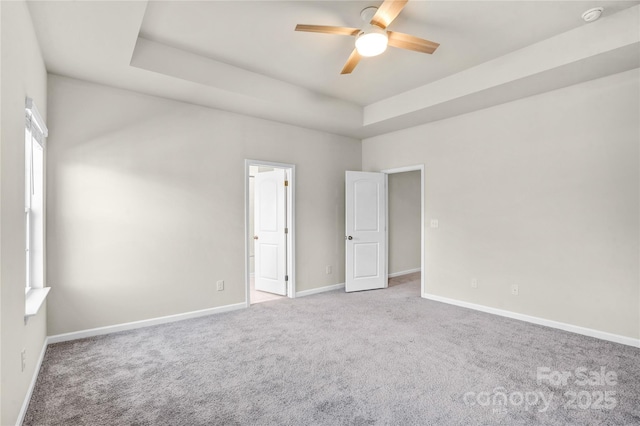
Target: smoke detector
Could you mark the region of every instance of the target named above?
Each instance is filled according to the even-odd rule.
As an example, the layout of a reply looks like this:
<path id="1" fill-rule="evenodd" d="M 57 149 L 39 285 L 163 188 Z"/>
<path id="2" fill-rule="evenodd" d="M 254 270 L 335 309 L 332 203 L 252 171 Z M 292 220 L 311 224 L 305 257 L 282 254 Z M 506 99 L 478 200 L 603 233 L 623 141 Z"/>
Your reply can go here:
<path id="1" fill-rule="evenodd" d="M 586 22 L 592 22 L 598 19 L 601 15 L 604 9 L 603 7 L 595 7 L 597 8 L 593 8 L 586 11 L 582 14 L 582 19 Z"/>

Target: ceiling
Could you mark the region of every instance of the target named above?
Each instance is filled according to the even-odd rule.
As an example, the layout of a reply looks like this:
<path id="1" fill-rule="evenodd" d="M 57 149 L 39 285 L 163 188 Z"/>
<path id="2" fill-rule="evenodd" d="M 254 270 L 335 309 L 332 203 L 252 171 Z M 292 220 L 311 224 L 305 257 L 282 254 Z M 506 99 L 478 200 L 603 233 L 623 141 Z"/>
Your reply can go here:
<path id="1" fill-rule="evenodd" d="M 242 68 L 305 87 L 364 106 L 404 91 L 423 85 L 584 24 L 580 16 L 585 10 L 603 4 L 597 1 L 528 1 L 524 2 L 512 1 L 414 1 L 409 3 L 389 28 L 438 42 L 442 46 L 432 55 L 391 48 L 381 56 L 362 60 L 352 75 L 340 75 L 340 71 L 354 46 L 354 37 L 292 32 L 297 23 L 361 27 L 360 11 L 368 5 L 379 5 L 380 1 L 303 1 L 285 2 L 273 1 L 149 2 L 140 31 L 143 37 L 196 53 Z M 629 2 L 616 2 L 607 5 L 607 13 L 614 13 L 633 4 Z"/>
<path id="2" fill-rule="evenodd" d="M 367 131 L 367 111 L 371 106 L 389 104 L 389 100 L 435 85 L 496 60 L 513 56 L 538 43 L 558 39 L 564 34 L 577 31 L 588 25 L 598 25 L 628 8 L 635 8 L 629 25 L 637 21 L 638 1 L 411 1 L 388 29 L 412 34 L 442 44 L 433 55 L 390 48 L 379 57 L 363 59 L 351 75 L 340 75 L 340 70 L 353 48 L 353 37 L 292 31 L 297 23 L 362 27 L 359 12 L 366 6 L 379 5 L 382 1 L 298 1 L 88 1 L 84 2 L 30 1 L 29 6 L 48 72 L 155 95 L 357 137 L 369 136 L 394 130 L 400 125 L 414 125 L 426 119 L 394 121 L 402 124 L 373 126 Z M 584 11 L 595 6 L 605 6 L 605 11 L 600 21 L 587 25 L 580 17 Z M 634 43 L 633 34 L 607 50 L 611 51 Z M 612 37 L 610 28 L 602 24 L 602 33 L 592 37 Z M 638 58 L 631 58 L 621 68 L 637 67 Z M 608 66 L 606 73 L 624 70 Z"/>

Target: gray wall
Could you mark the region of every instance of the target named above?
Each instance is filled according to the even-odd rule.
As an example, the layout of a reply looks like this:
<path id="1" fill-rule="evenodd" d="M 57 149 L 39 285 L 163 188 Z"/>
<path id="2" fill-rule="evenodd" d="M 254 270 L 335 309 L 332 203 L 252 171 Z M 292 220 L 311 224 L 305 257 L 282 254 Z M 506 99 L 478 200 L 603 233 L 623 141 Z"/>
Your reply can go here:
<path id="1" fill-rule="evenodd" d="M 344 172 L 361 168 L 361 143 L 357 140 L 253 118 L 51 75 L 49 79 L 49 112 L 48 271 L 51 290 L 48 316 L 50 335 L 245 302 L 244 265 L 244 162 L 246 158 L 296 164 L 297 291 L 344 282 Z M 225 280 L 225 290 L 219 293 L 215 288 L 216 280 Z M 334 274 L 324 274 L 325 265 L 334 265 Z"/>
<path id="2" fill-rule="evenodd" d="M 47 332 L 46 321 L 46 303 L 41 309 L 37 316 L 30 318 L 28 323 L 24 324 L 25 304 L 25 258 L 24 169 L 25 99 L 28 96 L 34 99 L 41 114 L 46 121 L 47 98 L 46 93 L 47 76 L 27 7 L 24 2 L 11 2 L 1 1 L 0 6 L 2 47 L 1 51 L 0 182 L 0 311 L 1 319 L 0 340 L 1 344 L 0 359 L 0 424 L 5 425 L 15 424 L 42 349 Z M 26 370 L 21 371 L 21 349 L 26 349 Z"/>
<path id="3" fill-rule="evenodd" d="M 376 170 L 425 163 L 425 221 L 439 219 L 439 229 L 425 228 L 426 248 L 425 261 L 426 293 L 567 323 L 634 338 L 640 338 L 639 241 L 639 144 L 640 139 L 639 74 L 638 69 L 468 114 L 368 139 L 363 142 L 363 170 Z M 520 296 L 510 295 L 511 284 L 519 284 Z M 478 289 L 471 288 L 471 278 L 478 278 Z"/>
<path id="4" fill-rule="evenodd" d="M 421 266 L 420 262 L 421 250 L 420 246 L 421 240 L 421 192 L 420 171 L 412 171 L 399 173 L 389 174 L 388 179 L 389 244 L 388 252 L 389 274 L 394 274 L 417 269 Z"/>

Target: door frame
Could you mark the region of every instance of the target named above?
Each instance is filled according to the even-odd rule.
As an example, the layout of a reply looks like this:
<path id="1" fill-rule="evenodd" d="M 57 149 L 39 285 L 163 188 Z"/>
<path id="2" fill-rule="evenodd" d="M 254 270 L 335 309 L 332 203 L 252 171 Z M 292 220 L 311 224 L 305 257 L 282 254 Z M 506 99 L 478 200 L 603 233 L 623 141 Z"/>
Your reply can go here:
<path id="1" fill-rule="evenodd" d="M 288 276 L 287 293 L 287 297 L 291 298 L 295 298 L 295 165 L 293 164 L 247 159 L 245 159 L 245 165 L 244 169 L 245 179 L 245 230 L 244 234 L 245 238 L 245 306 L 250 308 L 250 248 L 249 244 L 253 243 L 253 237 L 250 233 L 250 195 L 249 191 L 250 183 L 250 166 L 256 166 L 278 168 L 287 170 L 288 187 L 287 196 L 287 226 L 288 230 L 287 239 L 287 264 L 286 273 Z"/>
<path id="2" fill-rule="evenodd" d="M 408 166 L 381 170 L 382 173 L 388 174 L 393 174 L 414 171 L 420 171 L 421 205 L 421 260 L 420 264 L 421 270 L 421 279 L 420 277 L 421 285 L 420 295 L 423 299 L 425 296 L 425 200 L 424 189 L 425 185 L 424 176 L 424 164 L 419 164 Z M 388 260 L 389 222 L 388 207 L 389 209 L 388 196 L 387 194 L 387 213 L 386 217 L 387 247 L 386 262 L 387 260 L 387 274 L 389 270 L 388 265 Z M 388 191 L 388 184 L 387 186 L 387 193 Z"/>

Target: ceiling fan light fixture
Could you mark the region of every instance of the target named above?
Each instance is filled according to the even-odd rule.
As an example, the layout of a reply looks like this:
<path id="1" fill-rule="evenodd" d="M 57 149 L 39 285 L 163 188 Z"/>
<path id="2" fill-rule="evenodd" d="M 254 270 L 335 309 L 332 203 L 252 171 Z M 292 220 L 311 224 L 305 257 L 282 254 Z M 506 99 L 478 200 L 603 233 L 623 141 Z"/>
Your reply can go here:
<path id="1" fill-rule="evenodd" d="M 376 56 L 382 53 L 386 50 L 388 42 L 388 36 L 386 30 L 374 25 L 372 25 L 360 33 L 356 39 L 355 46 L 358 52 L 361 56 L 368 57 Z"/>

